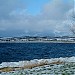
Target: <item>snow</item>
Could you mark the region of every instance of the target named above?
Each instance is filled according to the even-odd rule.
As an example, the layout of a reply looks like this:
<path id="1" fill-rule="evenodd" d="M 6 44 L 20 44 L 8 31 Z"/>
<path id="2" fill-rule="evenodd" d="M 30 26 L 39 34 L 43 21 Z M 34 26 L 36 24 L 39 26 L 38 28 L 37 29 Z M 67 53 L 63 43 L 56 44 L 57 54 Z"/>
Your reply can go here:
<path id="1" fill-rule="evenodd" d="M 24 61 L 14 62 L 3 62 L 0 64 L 0 68 L 7 67 L 21 67 L 29 65 L 40 64 L 45 63 L 50 64 L 51 63 L 60 61 L 61 62 L 75 62 L 75 57 L 68 57 L 64 58 L 60 57 L 61 58 L 57 58 L 45 59 L 38 59 L 40 60 L 36 59 L 28 61 Z"/>
<path id="2" fill-rule="evenodd" d="M 40 60 L 36 59 L 28 61 L 24 61 L 14 62 L 3 62 L 0 64 L 0 68 L 9 67 L 21 67 L 29 65 L 39 64 L 43 63 L 47 63 L 48 65 L 37 66 L 32 68 L 33 69 L 28 69 L 18 70 L 11 72 L 13 71 L 9 72 L 1 72 L 1 74 L 0 75 L 75 75 L 75 57 L 68 57 L 64 58 L 60 57 L 61 58 L 57 58 L 45 59 L 38 59 Z M 50 64 L 54 62 L 59 62 L 57 61 L 64 62 L 63 64 Z"/>

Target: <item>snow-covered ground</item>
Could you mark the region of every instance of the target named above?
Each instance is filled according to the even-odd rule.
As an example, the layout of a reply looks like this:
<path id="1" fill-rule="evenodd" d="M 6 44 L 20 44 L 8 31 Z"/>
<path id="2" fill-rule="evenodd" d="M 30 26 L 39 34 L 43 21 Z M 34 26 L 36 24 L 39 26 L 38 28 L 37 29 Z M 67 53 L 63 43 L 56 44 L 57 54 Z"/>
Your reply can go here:
<path id="1" fill-rule="evenodd" d="M 62 58 L 58 58 L 46 59 L 38 59 L 40 60 L 36 59 L 28 61 L 24 61 L 14 62 L 4 62 L 0 64 L 0 68 L 7 67 L 21 67 L 29 65 L 38 64 L 45 63 L 50 64 L 54 62 L 59 62 L 57 61 L 62 62 L 75 62 L 75 57 L 68 57 L 64 58 L 60 57 Z"/>
<path id="2" fill-rule="evenodd" d="M 4 68 L 5 67 L 22 67 L 22 69 L 19 69 L 15 71 L 3 72 L 0 70 L 1 71 L 1 75 L 75 75 L 75 57 L 68 57 L 70 58 L 67 57 L 65 58 L 56 58 L 52 59 L 54 58 L 50 59 L 39 59 L 41 60 L 36 59 L 28 61 L 24 61 L 14 62 L 4 62 L 0 64 L 0 69 Z"/>

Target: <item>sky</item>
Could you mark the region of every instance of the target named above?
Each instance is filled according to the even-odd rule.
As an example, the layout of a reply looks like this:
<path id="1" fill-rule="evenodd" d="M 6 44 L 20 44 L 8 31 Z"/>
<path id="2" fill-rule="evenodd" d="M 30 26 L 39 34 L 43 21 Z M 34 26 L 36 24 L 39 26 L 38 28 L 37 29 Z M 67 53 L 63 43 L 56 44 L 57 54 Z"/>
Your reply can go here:
<path id="1" fill-rule="evenodd" d="M 74 0 L 0 0 L 0 37 L 4 37 L 21 36 L 29 36 L 27 35 L 34 36 L 74 36 L 75 28 L 74 24 L 75 24 L 74 20 L 75 20 L 73 17 L 74 17 L 74 13 L 73 15 L 74 9 Z"/>

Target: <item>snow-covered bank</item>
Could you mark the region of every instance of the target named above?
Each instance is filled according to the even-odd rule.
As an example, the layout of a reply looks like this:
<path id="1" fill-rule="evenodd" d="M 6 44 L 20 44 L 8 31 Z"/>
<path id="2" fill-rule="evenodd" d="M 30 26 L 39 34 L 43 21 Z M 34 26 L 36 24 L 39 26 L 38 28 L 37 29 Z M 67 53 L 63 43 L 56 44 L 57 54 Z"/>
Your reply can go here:
<path id="1" fill-rule="evenodd" d="M 40 60 L 36 59 L 28 61 L 24 61 L 14 62 L 4 62 L 0 64 L 0 70 L 1 74 L 0 75 L 75 75 L 75 57 L 68 57 L 64 58 L 60 57 L 62 58 L 58 58 L 46 59 L 38 59 Z"/>
<path id="2" fill-rule="evenodd" d="M 31 65 L 36 66 L 48 64 L 58 64 L 68 62 L 75 62 L 75 57 L 68 57 L 64 58 L 60 57 L 61 58 L 57 58 L 45 59 L 38 59 L 40 60 L 36 59 L 28 61 L 24 61 L 14 62 L 3 62 L 0 64 L 0 68 L 9 67 L 22 67 Z"/>

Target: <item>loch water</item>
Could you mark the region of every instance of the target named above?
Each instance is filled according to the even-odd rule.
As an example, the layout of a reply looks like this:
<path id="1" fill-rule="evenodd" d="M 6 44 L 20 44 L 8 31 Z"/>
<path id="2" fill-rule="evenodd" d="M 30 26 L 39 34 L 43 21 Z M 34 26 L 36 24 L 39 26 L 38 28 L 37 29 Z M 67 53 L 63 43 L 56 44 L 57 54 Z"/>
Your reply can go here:
<path id="1" fill-rule="evenodd" d="M 73 43 L 0 43 L 0 63 L 5 62 L 13 62 L 26 60 L 41 59 L 46 59 L 55 58 L 64 57 L 68 57 L 75 56 L 75 44 Z"/>

